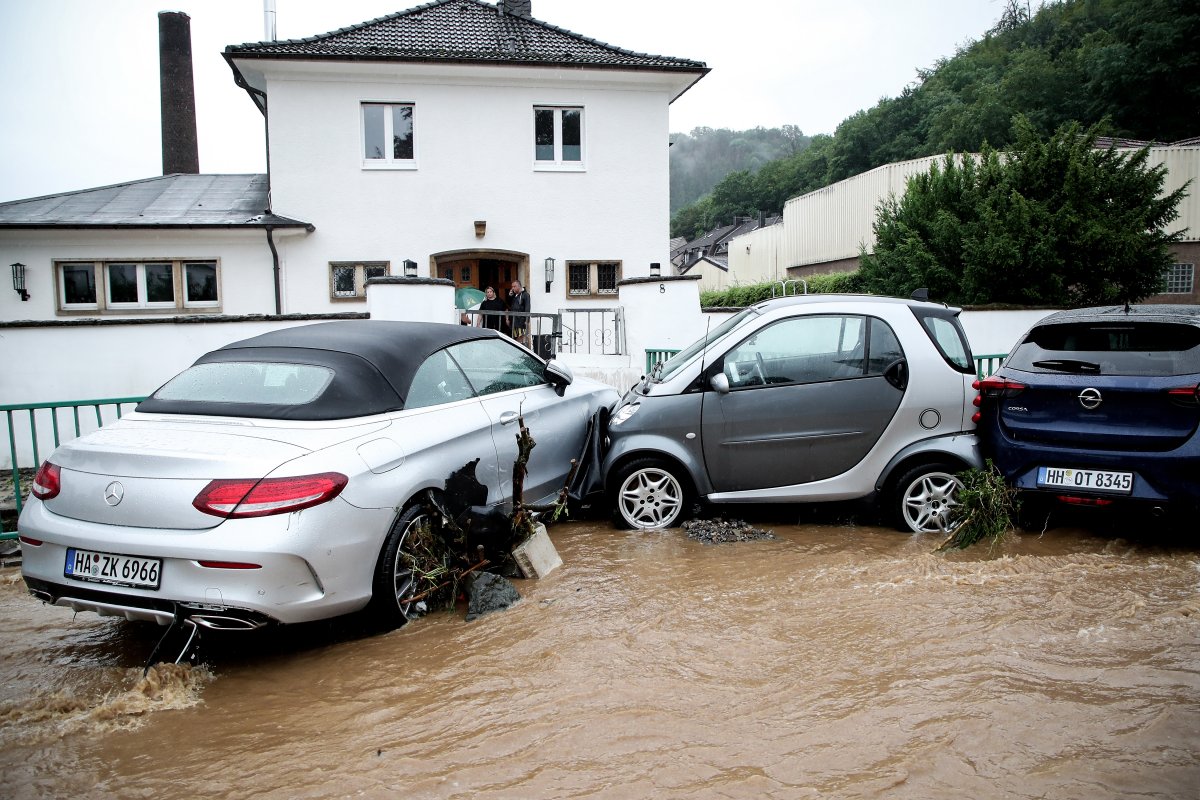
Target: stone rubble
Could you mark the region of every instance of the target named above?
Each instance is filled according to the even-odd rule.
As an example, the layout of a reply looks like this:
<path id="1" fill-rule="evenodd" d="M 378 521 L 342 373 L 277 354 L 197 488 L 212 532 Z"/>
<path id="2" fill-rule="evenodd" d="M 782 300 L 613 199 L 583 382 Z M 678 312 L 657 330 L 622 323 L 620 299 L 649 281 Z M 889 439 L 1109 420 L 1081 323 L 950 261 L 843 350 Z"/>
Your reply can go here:
<path id="1" fill-rule="evenodd" d="M 720 517 L 715 519 L 698 519 L 685 521 L 682 526 L 687 536 L 692 539 L 708 544 L 762 540 L 772 540 L 776 538 L 772 532 L 751 527 L 748 523 L 740 520 L 727 520 Z"/>

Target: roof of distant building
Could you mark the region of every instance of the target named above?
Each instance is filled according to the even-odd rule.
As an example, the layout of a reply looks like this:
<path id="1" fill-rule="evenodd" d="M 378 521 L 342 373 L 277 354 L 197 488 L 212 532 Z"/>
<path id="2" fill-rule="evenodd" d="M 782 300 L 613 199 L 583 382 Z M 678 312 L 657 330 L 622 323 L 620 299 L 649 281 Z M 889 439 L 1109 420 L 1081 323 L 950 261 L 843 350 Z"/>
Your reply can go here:
<path id="1" fill-rule="evenodd" d="M 174 174 L 96 188 L 0 203 L 0 228 L 245 228 L 266 227 L 314 229 L 310 223 L 274 214 L 267 210 L 269 202 L 267 176 L 260 174 Z"/>

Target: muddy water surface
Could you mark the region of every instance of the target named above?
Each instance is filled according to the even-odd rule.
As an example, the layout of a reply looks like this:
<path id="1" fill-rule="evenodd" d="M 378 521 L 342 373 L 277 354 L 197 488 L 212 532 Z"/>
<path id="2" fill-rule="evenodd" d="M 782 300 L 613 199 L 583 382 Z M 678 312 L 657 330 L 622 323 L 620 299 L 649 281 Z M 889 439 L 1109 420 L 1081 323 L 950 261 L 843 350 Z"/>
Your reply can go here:
<path id="1" fill-rule="evenodd" d="M 1015 536 L 997 550 L 935 555 L 936 541 L 869 527 L 779 524 L 750 519 L 777 534 L 775 541 L 702 546 L 677 531 L 627 534 L 600 522 L 569 523 L 551 531 L 566 565 L 544 580 L 519 582 L 521 604 L 467 624 L 461 614 L 436 613 L 388 635 L 359 636 L 351 622 L 319 625 L 281 635 L 206 641 L 200 665 L 157 669 L 142 680 L 141 662 L 154 646 L 157 629 L 44 606 L 26 595 L 15 571 L 0 572 L 0 795 L 11 797 L 421 798 L 838 797 L 1197 798 L 1200 794 L 1200 548 L 1071 529 Z"/>

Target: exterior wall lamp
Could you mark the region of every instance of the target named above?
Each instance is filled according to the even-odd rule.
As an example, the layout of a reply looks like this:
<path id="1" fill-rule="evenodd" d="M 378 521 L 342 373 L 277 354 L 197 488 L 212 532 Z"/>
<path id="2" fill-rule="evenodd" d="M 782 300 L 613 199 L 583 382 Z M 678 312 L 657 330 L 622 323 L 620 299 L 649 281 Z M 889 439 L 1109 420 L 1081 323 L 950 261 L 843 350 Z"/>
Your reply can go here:
<path id="1" fill-rule="evenodd" d="M 661 264 L 658 262 L 650 262 L 650 277 L 656 278 L 661 276 Z"/>
<path id="2" fill-rule="evenodd" d="M 545 272 L 545 289 L 546 293 L 550 293 L 554 275 L 555 259 L 552 257 L 547 257 L 544 262 Z"/>
<path id="3" fill-rule="evenodd" d="M 482 238 L 486 232 L 486 220 L 474 220 L 474 230 L 476 238 Z"/>
<path id="4" fill-rule="evenodd" d="M 403 267 L 404 277 L 409 278 L 413 278 L 417 277 L 417 262 L 407 259 L 403 261 Z"/>
<path id="5" fill-rule="evenodd" d="M 30 296 L 26 290 L 26 266 L 18 262 L 11 265 L 13 284 L 14 290 L 21 296 L 21 300 L 25 301 L 29 300 Z"/>

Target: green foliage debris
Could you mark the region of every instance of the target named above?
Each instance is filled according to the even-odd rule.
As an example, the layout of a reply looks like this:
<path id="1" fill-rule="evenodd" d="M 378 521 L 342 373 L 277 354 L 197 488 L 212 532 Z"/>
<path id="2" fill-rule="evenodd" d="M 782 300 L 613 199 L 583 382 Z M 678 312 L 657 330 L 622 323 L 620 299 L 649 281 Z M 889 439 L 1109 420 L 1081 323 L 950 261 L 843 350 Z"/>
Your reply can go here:
<path id="1" fill-rule="evenodd" d="M 985 539 L 990 539 L 994 547 L 1012 527 L 1017 509 L 1016 491 L 1008 486 L 990 459 L 984 469 L 969 469 L 956 475 L 962 485 L 957 494 L 956 520 L 957 524 L 949 538 L 939 547 L 938 551 L 964 549 Z"/>

